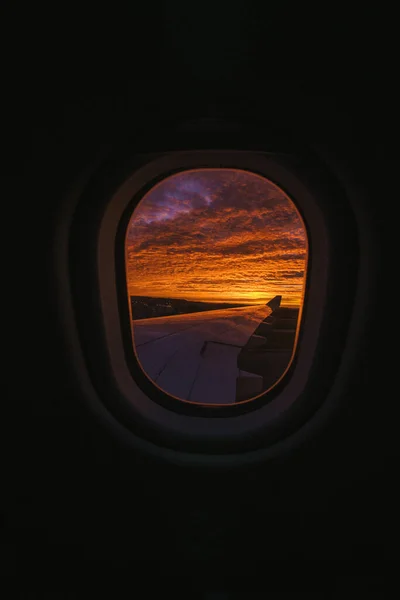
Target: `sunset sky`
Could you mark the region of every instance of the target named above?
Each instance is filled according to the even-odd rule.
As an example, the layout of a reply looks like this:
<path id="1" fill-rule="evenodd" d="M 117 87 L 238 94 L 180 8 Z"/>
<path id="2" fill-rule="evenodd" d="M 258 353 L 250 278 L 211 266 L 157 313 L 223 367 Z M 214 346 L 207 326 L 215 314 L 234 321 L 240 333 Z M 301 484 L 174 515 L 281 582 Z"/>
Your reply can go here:
<path id="1" fill-rule="evenodd" d="M 306 233 L 301 219 L 294 205 L 280 189 L 264 178 L 248 172 L 230 169 L 198 169 L 184 172 L 167 178 L 150 190 L 135 209 L 129 224 L 126 239 L 126 257 L 129 295 L 182 298 L 189 300 L 258 304 L 266 302 L 278 293 L 282 295 L 282 305 L 301 304 L 307 253 Z"/>

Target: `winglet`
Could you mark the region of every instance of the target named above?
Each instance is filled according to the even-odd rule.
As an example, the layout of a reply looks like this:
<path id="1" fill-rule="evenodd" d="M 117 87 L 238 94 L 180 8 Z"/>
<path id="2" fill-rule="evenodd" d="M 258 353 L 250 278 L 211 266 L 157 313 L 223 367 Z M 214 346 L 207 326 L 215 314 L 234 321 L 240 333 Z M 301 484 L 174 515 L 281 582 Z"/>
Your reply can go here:
<path id="1" fill-rule="evenodd" d="M 278 308 L 279 308 L 282 298 L 282 296 L 280 295 L 278 295 L 276 296 L 268 302 L 267 301 L 267 306 L 268 306 L 274 311 Z"/>

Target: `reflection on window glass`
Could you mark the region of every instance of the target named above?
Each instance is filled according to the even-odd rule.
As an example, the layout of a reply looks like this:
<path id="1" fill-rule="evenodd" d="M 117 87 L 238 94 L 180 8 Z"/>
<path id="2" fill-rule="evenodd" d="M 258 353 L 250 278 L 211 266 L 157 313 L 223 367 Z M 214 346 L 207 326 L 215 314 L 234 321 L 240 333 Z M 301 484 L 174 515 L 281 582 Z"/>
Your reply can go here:
<path id="1" fill-rule="evenodd" d="M 303 222 L 294 204 L 276 185 L 259 175 L 237 169 L 196 169 L 173 175 L 154 186 L 142 199 L 133 212 L 126 234 L 126 268 L 129 304 L 131 313 L 133 346 L 137 360 L 148 377 L 155 385 L 178 400 L 206 404 L 230 404 L 251 400 L 271 388 L 284 375 L 295 353 L 298 320 L 305 284 L 307 253 L 307 237 Z"/>

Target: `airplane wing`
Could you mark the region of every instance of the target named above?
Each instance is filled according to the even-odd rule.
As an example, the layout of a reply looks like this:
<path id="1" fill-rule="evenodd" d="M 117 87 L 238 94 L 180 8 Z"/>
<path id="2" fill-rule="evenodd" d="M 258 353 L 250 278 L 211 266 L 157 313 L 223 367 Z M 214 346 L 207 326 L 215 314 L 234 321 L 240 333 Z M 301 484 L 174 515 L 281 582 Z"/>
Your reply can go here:
<path id="1" fill-rule="evenodd" d="M 236 401 L 238 378 L 248 377 L 253 382 L 254 396 L 261 392 L 262 377 L 241 371 L 237 368 L 237 359 L 242 347 L 256 347 L 266 342 L 263 337 L 253 335 L 258 326 L 280 306 L 281 296 L 277 296 L 265 305 L 261 305 L 136 320 L 132 320 L 134 345 L 138 360 L 146 374 L 162 389 L 168 393 L 181 399 L 199 403 L 216 404 L 230 404 Z"/>

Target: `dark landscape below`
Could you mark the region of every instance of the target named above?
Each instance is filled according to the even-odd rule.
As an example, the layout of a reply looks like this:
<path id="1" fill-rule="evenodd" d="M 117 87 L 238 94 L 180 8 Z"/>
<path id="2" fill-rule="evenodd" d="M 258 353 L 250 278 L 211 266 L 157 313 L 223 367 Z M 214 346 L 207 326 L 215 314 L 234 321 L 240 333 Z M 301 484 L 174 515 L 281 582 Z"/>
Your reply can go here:
<path id="1" fill-rule="evenodd" d="M 134 320 L 173 315 L 223 309 L 236 308 L 246 306 L 248 304 L 235 304 L 192 301 L 182 299 L 170 298 L 158 298 L 143 296 L 131 296 L 132 318 Z"/>

